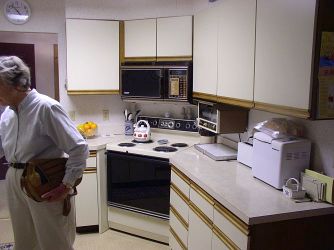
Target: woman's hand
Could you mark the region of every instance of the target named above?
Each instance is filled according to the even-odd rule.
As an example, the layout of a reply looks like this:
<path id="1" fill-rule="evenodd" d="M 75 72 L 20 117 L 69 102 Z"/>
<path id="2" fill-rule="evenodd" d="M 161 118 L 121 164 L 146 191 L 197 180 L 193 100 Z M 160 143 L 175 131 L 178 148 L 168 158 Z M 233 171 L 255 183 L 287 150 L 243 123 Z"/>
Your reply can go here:
<path id="1" fill-rule="evenodd" d="M 49 202 L 61 201 L 64 200 L 69 193 L 71 189 L 71 188 L 66 187 L 62 182 L 59 186 L 46 193 L 41 196 L 42 198 L 47 200 Z"/>

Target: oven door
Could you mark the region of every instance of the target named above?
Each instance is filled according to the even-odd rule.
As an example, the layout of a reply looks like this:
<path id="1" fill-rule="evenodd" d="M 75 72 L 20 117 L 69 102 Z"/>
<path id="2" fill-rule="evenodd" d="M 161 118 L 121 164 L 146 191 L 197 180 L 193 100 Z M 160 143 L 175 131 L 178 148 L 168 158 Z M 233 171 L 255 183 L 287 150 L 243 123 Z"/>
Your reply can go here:
<path id="1" fill-rule="evenodd" d="M 121 67 L 121 92 L 122 98 L 131 98 L 154 99 L 158 99 L 163 98 L 163 72 L 164 72 L 162 68 L 154 67 L 151 68 L 147 67 L 131 66 Z"/>
<path id="2" fill-rule="evenodd" d="M 164 219 L 169 219 L 170 173 L 170 169 L 169 160 L 160 158 L 144 156 L 112 151 L 107 151 L 107 173 L 108 205 L 136 212 Z"/>

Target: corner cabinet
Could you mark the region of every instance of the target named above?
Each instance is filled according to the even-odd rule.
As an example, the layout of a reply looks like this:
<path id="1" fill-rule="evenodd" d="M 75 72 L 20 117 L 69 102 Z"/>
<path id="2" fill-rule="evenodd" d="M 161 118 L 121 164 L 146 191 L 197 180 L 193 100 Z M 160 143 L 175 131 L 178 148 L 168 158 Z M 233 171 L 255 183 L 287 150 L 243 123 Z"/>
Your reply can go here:
<path id="1" fill-rule="evenodd" d="M 67 53 L 67 94 L 119 94 L 119 21 L 72 19 L 66 19 L 66 31 Z"/>
<path id="2" fill-rule="evenodd" d="M 152 19 L 132 20 L 121 22 L 120 39 L 121 63 L 128 62 L 147 61 L 151 62 L 160 61 L 169 61 L 192 60 L 192 16 L 183 16 L 179 17 L 172 17 Z"/>

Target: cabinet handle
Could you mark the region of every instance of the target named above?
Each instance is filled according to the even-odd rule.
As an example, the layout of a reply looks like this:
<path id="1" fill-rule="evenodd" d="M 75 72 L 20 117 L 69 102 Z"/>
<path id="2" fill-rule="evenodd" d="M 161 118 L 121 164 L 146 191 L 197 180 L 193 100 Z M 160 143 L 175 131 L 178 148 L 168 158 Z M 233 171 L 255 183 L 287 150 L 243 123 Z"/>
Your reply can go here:
<path id="1" fill-rule="evenodd" d="M 190 185 L 190 180 L 181 172 L 173 165 L 171 165 L 171 168 L 174 173 L 178 176 L 185 182 L 189 185 Z"/>
<path id="2" fill-rule="evenodd" d="M 193 190 L 197 192 L 200 196 L 213 206 L 214 205 L 214 201 L 212 197 L 210 196 L 203 190 L 194 183 L 191 183 L 190 185 Z"/>
<path id="3" fill-rule="evenodd" d="M 240 230 L 241 232 L 247 236 L 249 235 L 249 230 L 248 225 L 243 222 L 234 215 L 229 211 L 221 205 L 219 204 L 215 204 L 214 206 L 217 211 L 224 217 Z"/>
<path id="4" fill-rule="evenodd" d="M 86 174 L 93 173 L 97 173 L 97 169 L 95 168 L 86 168 L 83 173 Z"/>
<path id="5" fill-rule="evenodd" d="M 189 204 L 189 200 L 187 196 L 184 194 L 183 193 L 183 192 L 179 190 L 175 184 L 171 183 L 171 186 L 170 186 L 173 191 L 187 204 Z"/>
<path id="6" fill-rule="evenodd" d="M 182 249 L 187 250 L 187 248 L 183 242 L 181 240 L 176 233 L 172 228 L 173 227 L 170 227 L 170 231 L 173 236 L 181 247 Z"/>
<path id="7" fill-rule="evenodd" d="M 170 204 L 170 210 L 181 223 L 188 231 L 188 224 L 185 220 L 174 207 Z"/>
<path id="8" fill-rule="evenodd" d="M 190 200 L 190 202 L 189 206 L 194 213 L 211 229 L 213 228 L 213 222 L 208 218 L 207 217 L 199 208 L 197 208 L 195 204 L 193 204 Z"/>
<path id="9" fill-rule="evenodd" d="M 233 242 L 219 229 L 214 225 L 213 228 L 213 232 L 227 247 L 232 250 L 239 250 L 240 248 Z"/>

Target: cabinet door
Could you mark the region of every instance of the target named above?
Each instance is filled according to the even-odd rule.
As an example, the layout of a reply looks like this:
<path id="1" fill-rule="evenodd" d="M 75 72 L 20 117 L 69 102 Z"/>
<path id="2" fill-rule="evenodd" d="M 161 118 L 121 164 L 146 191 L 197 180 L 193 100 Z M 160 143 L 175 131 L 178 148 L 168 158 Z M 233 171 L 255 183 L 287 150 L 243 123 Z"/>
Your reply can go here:
<path id="1" fill-rule="evenodd" d="M 192 57 L 192 16 L 181 16 L 183 17 L 179 17 L 157 18 L 157 57 Z"/>
<path id="2" fill-rule="evenodd" d="M 226 1 L 222 1 L 220 5 L 217 6 L 219 14 L 218 23 L 218 79 L 217 94 L 221 102 L 233 104 L 237 104 L 248 107 L 253 107 L 254 62 L 255 30 L 256 0 L 228 0 Z M 238 101 L 241 103 L 234 103 Z"/>
<path id="3" fill-rule="evenodd" d="M 315 16 L 316 0 L 297 0 L 293 1 L 287 0 L 257 0 L 257 9 L 256 40 L 255 71 L 255 84 L 254 97 L 255 105 L 263 103 L 289 107 L 304 110 L 306 113 L 309 108 L 309 102 L 311 87 L 311 75 L 312 59 L 313 39 Z"/>
<path id="4" fill-rule="evenodd" d="M 213 234 L 212 243 L 212 250 L 229 250 L 230 248 L 215 234 Z"/>
<path id="5" fill-rule="evenodd" d="M 97 181 L 96 170 L 94 171 L 84 171 L 82 182 L 77 187 L 78 194 L 75 199 L 76 207 L 76 227 L 87 226 L 98 225 L 98 213 L 97 190 Z"/>
<path id="6" fill-rule="evenodd" d="M 194 15 L 194 37 L 193 74 L 193 91 L 194 97 L 202 98 L 207 99 L 216 100 L 217 82 L 217 44 L 218 34 L 217 30 L 218 20 L 218 8 L 209 8 L 211 9 L 206 9 Z"/>
<path id="7" fill-rule="evenodd" d="M 192 206 L 189 212 L 189 223 L 188 234 L 189 232 L 188 239 L 188 249 L 191 250 L 196 250 L 211 249 L 212 237 L 212 230 L 206 221 L 201 215 L 200 212 L 196 211 L 197 209 Z"/>
<path id="8" fill-rule="evenodd" d="M 156 57 L 156 19 L 147 19 L 143 20 L 139 20 L 125 21 L 124 26 L 125 58 L 134 57 Z"/>
<path id="9" fill-rule="evenodd" d="M 67 19 L 66 24 L 67 54 L 67 88 L 69 94 L 102 93 L 113 93 L 118 94 L 119 84 L 119 23 L 115 21 Z"/>

